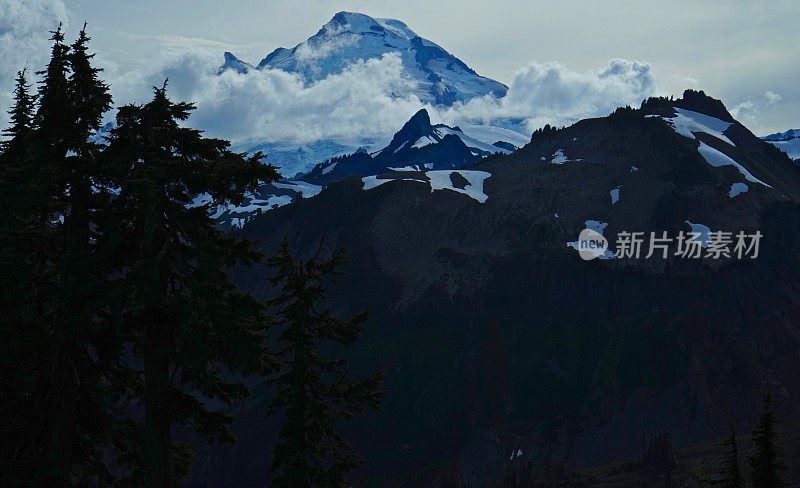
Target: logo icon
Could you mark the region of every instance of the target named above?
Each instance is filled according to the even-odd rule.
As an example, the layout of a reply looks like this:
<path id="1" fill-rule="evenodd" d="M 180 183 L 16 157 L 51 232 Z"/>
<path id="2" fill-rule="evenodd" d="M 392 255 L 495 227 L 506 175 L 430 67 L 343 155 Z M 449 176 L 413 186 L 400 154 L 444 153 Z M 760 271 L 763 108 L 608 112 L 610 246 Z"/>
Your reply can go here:
<path id="1" fill-rule="evenodd" d="M 589 261 L 605 255 L 608 248 L 608 241 L 603 235 L 591 229 L 586 228 L 580 233 L 577 241 L 571 244 L 579 253 L 581 259 Z"/>

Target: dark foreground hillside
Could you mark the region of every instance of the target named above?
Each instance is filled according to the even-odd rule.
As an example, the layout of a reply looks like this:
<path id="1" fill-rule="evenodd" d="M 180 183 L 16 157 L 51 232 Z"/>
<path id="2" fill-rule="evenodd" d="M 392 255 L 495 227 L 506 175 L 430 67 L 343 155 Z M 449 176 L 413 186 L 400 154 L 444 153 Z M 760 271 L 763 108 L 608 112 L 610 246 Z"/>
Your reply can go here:
<path id="1" fill-rule="evenodd" d="M 490 486 L 518 463 L 562 462 L 569 472 L 641 456 L 643 440 L 666 434 L 677 448 L 724 437 L 729 413 L 743 427 L 757 415 L 764 381 L 773 382 L 779 416 L 800 423 L 800 248 L 800 168 L 731 118 L 721 103 L 694 91 L 678 101 L 651 100 L 640 110 L 622 110 L 607 118 L 587 120 L 565 129 L 536 133 L 532 143 L 510 155 L 490 158 L 470 169 L 490 174 L 483 181 L 484 202 L 475 197 L 473 172 L 450 174 L 451 188 L 434 189 L 437 173 L 384 174 L 375 178 L 389 180 L 368 190 L 360 177 L 332 184 L 319 195 L 270 212 L 247 225 L 242 232 L 270 253 L 284 237 L 299 253 L 311 253 L 322 237 L 330 248 L 346 248 L 351 259 L 329 302 L 332 309 L 346 313 L 368 308 L 373 315 L 361 340 L 346 352 L 354 372 L 385 371 L 388 394 L 381 410 L 347 426 L 350 438 L 366 460 L 357 477 L 366 486 L 432 486 L 453 470 L 476 486 Z M 611 243 L 620 231 L 667 231 L 671 236 L 700 224 L 713 230 L 764 234 L 758 259 L 614 259 L 582 261 L 568 245 L 589 222 L 598 222 Z M 277 427 L 263 416 L 264 394 L 241 415 L 235 427 L 240 442 L 233 448 L 209 448 L 196 459 L 193 486 L 258 486 L 268 480 L 268 455 Z M 635 469 L 629 483 L 626 472 L 609 467 L 591 471 L 596 486 L 650 486 Z M 263 297 L 270 270 L 257 267 L 232 272 L 239 285 Z M 677 472 L 699 469 L 694 462 L 693 448 L 676 453 Z M 749 190 L 733 196 L 737 182 Z"/>

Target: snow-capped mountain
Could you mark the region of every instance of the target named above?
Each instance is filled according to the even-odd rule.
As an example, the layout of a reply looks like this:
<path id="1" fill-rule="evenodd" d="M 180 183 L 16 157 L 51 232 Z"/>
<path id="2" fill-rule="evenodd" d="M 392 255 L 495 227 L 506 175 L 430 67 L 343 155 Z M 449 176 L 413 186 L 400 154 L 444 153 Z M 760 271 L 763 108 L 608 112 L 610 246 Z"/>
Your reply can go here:
<path id="1" fill-rule="evenodd" d="M 441 124 L 432 125 L 427 110 L 421 109 L 394 136 L 388 144 L 369 139 L 361 141 L 364 145 L 357 147 L 349 146 L 326 140 L 298 146 L 284 143 L 262 143 L 233 147 L 237 151 L 261 151 L 269 155 L 267 160 L 279 166 L 286 163 L 296 165 L 298 161 L 307 167 L 313 165 L 310 171 L 302 175 L 283 171 L 287 178 L 281 182 L 263 186 L 256 192 L 249 194 L 241 205 L 220 206 L 208 209 L 223 229 L 241 228 L 249 221 L 264 213 L 303 199 L 316 196 L 323 187 L 351 176 L 370 177 L 384 176 L 413 177 L 414 173 L 463 168 L 476 163 L 485 157 L 497 153 L 505 154 L 525 145 L 530 140 L 519 133 L 502 128 L 473 125 L 465 126 L 466 130 Z M 210 199 L 201 195 L 193 205 L 205 205 Z M 325 155 L 325 162 L 314 164 L 321 155 Z"/>
<path id="2" fill-rule="evenodd" d="M 219 69 L 218 73 L 221 73 L 227 70 L 232 70 L 239 73 L 245 73 L 250 70 L 254 69 L 254 66 L 239 59 L 233 54 L 229 52 L 224 52 L 224 63 Z"/>
<path id="3" fill-rule="evenodd" d="M 781 133 L 770 134 L 761 138 L 766 141 L 785 152 L 792 159 L 797 163 L 800 164 L 800 129 L 791 129 Z"/>
<path id="4" fill-rule="evenodd" d="M 405 172 L 464 168 L 489 155 L 496 153 L 509 153 L 528 142 L 527 138 L 514 132 L 496 128 L 491 132 L 477 130 L 472 133 L 485 140 L 469 136 L 459 127 L 452 127 L 442 124 L 432 125 L 428 111 L 422 108 L 396 133 L 388 145 L 373 153 L 364 150 L 345 156 L 334 158 L 316 165 L 302 180 L 319 185 L 326 185 L 350 176 L 374 176 L 388 171 Z M 487 138 L 495 137 L 502 138 L 489 142 Z"/>
<path id="5" fill-rule="evenodd" d="M 378 19 L 359 13 L 339 12 L 313 36 L 291 49 L 279 48 L 269 54 L 257 65 L 256 69 L 274 68 L 301 75 L 309 84 L 341 71 L 346 66 L 357 61 L 378 58 L 390 53 L 398 54 L 406 71 L 417 85 L 413 91 L 423 102 L 440 105 L 446 105 L 489 94 L 501 97 L 507 93 L 507 87 L 499 82 L 481 76 L 459 59 L 435 43 L 419 36 L 401 21 L 393 19 Z M 226 52 L 225 63 L 221 68 L 245 71 L 253 67 Z"/>

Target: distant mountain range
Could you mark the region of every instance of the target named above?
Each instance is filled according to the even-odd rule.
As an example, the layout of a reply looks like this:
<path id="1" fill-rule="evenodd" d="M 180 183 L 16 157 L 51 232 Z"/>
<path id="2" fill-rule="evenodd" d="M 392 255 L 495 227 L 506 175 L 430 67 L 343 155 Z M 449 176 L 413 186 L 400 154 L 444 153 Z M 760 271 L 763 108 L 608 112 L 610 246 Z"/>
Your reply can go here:
<path id="1" fill-rule="evenodd" d="M 764 140 L 777 147 L 783 151 L 798 164 L 800 164 L 800 129 L 793 129 L 780 133 L 771 134 L 762 138 Z"/>
<path id="2" fill-rule="evenodd" d="M 583 120 L 566 128 L 538 130 L 524 147 L 466 161 L 473 150 L 455 127 L 436 126 L 420 111 L 382 151 L 341 158 L 318 166 L 303 179 L 280 183 L 278 188 L 307 197 L 248 218 L 239 234 L 258 242 L 261 251 L 271 254 L 284 239 L 301 255 L 313 253 L 319 242 L 348 251 L 349 263 L 328 304 L 344 314 L 370 308 L 372 315 L 363 338 L 347 350 L 349 364 L 357 371 L 384 371 L 388 394 L 380 413 L 367 415 L 346 434 L 366 460 L 355 481 L 366 486 L 433 486 L 454 469 L 473 486 L 491 486 L 520 463 L 564 462 L 572 470 L 639 456 L 643 440 L 665 433 L 676 446 L 725 436 L 730 415 L 742 426 L 754 417 L 765 379 L 770 378 L 783 420 L 800 422 L 800 379 L 797 374 L 800 345 L 800 285 L 796 272 L 800 267 L 800 166 L 734 119 L 721 102 L 697 91 L 687 91 L 680 99 L 650 98 L 637 109 L 623 108 L 606 117 Z M 763 233 L 758 259 L 684 259 L 679 256 L 622 258 L 582 261 L 571 244 L 587 226 L 605 235 L 617 250 L 616 236 L 623 231 L 676 235 L 683 231 Z M 193 468 L 203 486 L 263 486 L 269 481 L 268 463 L 252 461 L 251 452 L 266 452 L 276 426 L 263 422 L 263 403 L 254 402 L 233 427 L 240 441 L 232 448 L 199 446 Z M 268 269 L 258 266 L 233 270 L 235 282 L 258 296 L 269 296 Z M 231 460 L 226 471 L 216 469 L 220 459 Z M 324 181 L 341 166 L 341 179 Z M 427 158 L 434 151 L 442 151 L 441 161 Z"/>

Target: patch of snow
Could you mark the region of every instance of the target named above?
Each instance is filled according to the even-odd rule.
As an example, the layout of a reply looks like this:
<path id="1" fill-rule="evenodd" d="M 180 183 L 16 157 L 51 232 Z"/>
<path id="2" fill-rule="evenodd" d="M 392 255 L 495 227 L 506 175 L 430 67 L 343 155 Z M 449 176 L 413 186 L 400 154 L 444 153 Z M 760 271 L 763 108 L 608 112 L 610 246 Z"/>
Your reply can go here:
<path id="1" fill-rule="evenodd" d="M 413 144 L 412 148 L 420 148 L 439 142 L 429 136 L 424 136 L 419 139 Z"/>
<path id="2" fill-rule="evenodd" d="M 608 225 L 608 223 L 595 220 L 586 220 L 584 224 L 586 228 L 598 233 L 598 234 L 603 235 L 604 230 Z M 613 259 L 615 258 L 615 254 L 610 249 L 606 249 L 603 255 L 597 257 L 602 260 Z M 570 247 L 576 250 L 579 250 L 579 241 L 572 241 L 566 243 L 567 247 Z"/>
<path id="3" fill-rule="evenodd" d="M 586 228 L 594 231 L 602 235 L 604 230 L 608 225 L 608 223 L 595 220 L 586 220 L 585 223 Z"/>
<path id="4" fill-rule="evenodd" d="M 698 223 L 694 223 L 687 219 L 685 223 L 690 226 L 692 232 L 699 234 L 698 240 L 701 242 L 701 247 L 705 248 L 708 246 L 709 234 L 711 230 L 708 226 Z"/>
<path id="5" fill-rule="evenodd" d="M 436 127 L 435 132 L 438 137 L 443 138 L 447 135 L 454 135 L 460 138 L 467 147 L 489 153 L 495 153 L 497 152 L 508 153 L 511 151 L 494 146 L 490 143 L 486 143 L 469 136 L 463 132 L 446 127 Z"/>
<path id="6" fill-rule="evenodd" d="M 396 153 L 403 149 L 407 143 L 407 141 L 405 141 L 393 152 Z"/>
<path id="7" fill-rule="evenodd" d="M 740 194 L 748 191 L 749 187 L 745 183 L 737 182 L 732 184 L 728 194 L 732 198 L 733 198 Z"/>
<path id="8" fill-rule="evenodd" d="M 389 170 L 400 172 L 417 171 L 419 171 L 419 167 L 417 165 L 413 166 L 408 165 L 410 166 L 398 167 L 388 167 Z"/>
<path id="9" fill-rule="evenodd" d="M 492 175 L 488 172 L 471 170 L 438 170 L 425 172 L 426 176 L 429 178 L 432 192 L 439 190 L 445 189 L 465 194 L 474 199 L 480 203 L 485 203 L 489 196 L 484 193 L 484 181 Z M 451 173 L 457 173 L 464 177 L 468 182 L 464 189 L 454 187 L 450 177 Z"/>
<path id="10" fill-rule="evenodd" d="M 293 197 L 286 195 L 270 195 L 266 200 L 254 198 L 252 194 L 246 195 L 249 199 L 248 203 L 240 205 L 219 205 L 211 216 L 215 220 L 227 212 L 230 214 L 251 214 L 259 211 L 268 211 L 291 203 Z"/>
<path id="11" fill-rule="evenodd" d="M 379 186 L 385 183 L 396 181 L 414 181 L 423 183 L 427 183 L 427 181 L 419 179 L 413 178 L 394 178 L 378 179 L 377 176 L 368 176 L 362 178 L 363 190 L 370 190 Z"/>
<path id="12" fill-rule="evenodd" d="M 189 208 L 195 208 L 200 206 L 207 205 L 212 202 L 212 198 L 210 194 L 206 193 L 201 193 L 194 198 L 186 207 Z"/>
<path id="13" fill-rule="evenodd" d="M 640 169 L 636 166 L 633 166 L 633 164 L 630 168 L 631 173 L 636 172 Z"/>
<path id="14" fill-rule="evenodd" d="M 526 135 L 517 131 L 501 127 L 491 125 L 464 123 L 459 121 L 457 124 L 465 135 L 474 140 L 490 145 L 498 141 L 510 143 L 518 148 L 522 147 L 530 142 L 530 134 Z M 493 145 L 493 152 L 499 151 L 504 152 L 509 152 Z M 465 141 L 468 146 L 470 144 Z"/>
<path id="15" fill-rule="evenodd" d="M 279 188 L 292 190 L 300 193 L 303 198 L 309 198 L 318 195 L 322 189 L 322 186 L 315 185 L 302 181 L 288 181 L 286 182 L 273 183 L 274 186 Z"/>
<path id="16" fill-rule="evenodd" d="M 362 178 L 363 190 L 370 190 L 390 181 L 394 181 L 391 179 L 378 179 L 377 176 L 368 176 Z"/>
<path id="17" fill-rule="evenodd" d="M 563 149 L 558 149 L 553 155 L 553 157 L 550 162 L 550 163 L 559 165 L 563 164 L 567 162 L 576 161 L 581 161 L 581 159 L 569 159 L 565 154 Z"/>
<path id="18" fill-rule="evenodd" d="M 335 168 L 338 164 L 338 162 L 334 162 L 323 169 L 322 172 L 323 175 L 326 174 L 330 173 L 331 171 L 335 169 Z"/>
<path id="19" fill-rule="evenodd" d="M 711 166 L 716 167 L 726 166 L 730 165 L 736 167 L 741 174 L 749 181 L 756 183 L 758 183 L 771 188 L 771 186 L 765 183 L 754 176 L 745 168 L 740 164 L 726 155 L 702 142 L 701 141 L 698 150 L 703 157 Z"/>
<path id="20" fill-rule="evenodd" d="M 691 139 L 696 139 L 695 132 L 702 132 L 713 136 L 735 147 L 735 144 L 722 133 L 734 124 L 707 115 L 692 111 L 679 108 L 675 108 L 676 116 L 669 118 L 665 117 L 664 120 L 668 122 L 678 134 Z"/>
<path id="21" fill-rule="evenodd" d="M 620 196 L 620 187 L 616 187 L 609 192 L 611 197 L 611 201 L 612 205 L 618 203 Z"/>
<path id="22" fill-rule="evenodd" d="M 379 178 L 376 176 L 367 176 L 362 178 L 363 190 L 370 190 L 386 183 L 394 181 L 413 181 L 430 184 L 431 192 L 445 189 L 464 194 L 474 199 L 480 203 L 484 203 L 488 199 L 488 195 L 484 194 L 484 181 L 492 175 L 488 172 L 471 170 L 435 170 L 425 172 L 428 181 L 415 178 Z M 453 173 L 457 173 L 464 177 L 468 182 L 463 189 L 454 187 L 450 176 Z"/>

